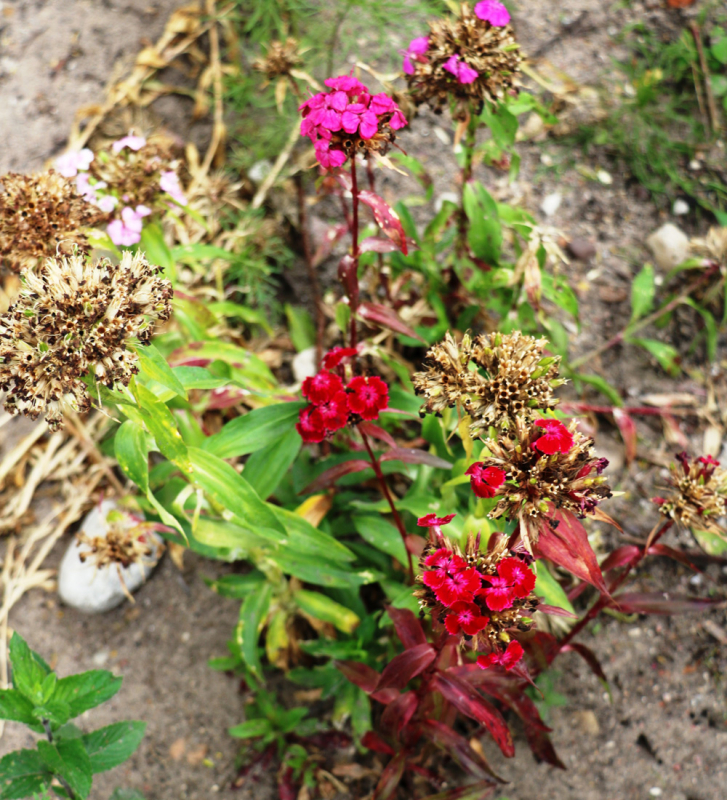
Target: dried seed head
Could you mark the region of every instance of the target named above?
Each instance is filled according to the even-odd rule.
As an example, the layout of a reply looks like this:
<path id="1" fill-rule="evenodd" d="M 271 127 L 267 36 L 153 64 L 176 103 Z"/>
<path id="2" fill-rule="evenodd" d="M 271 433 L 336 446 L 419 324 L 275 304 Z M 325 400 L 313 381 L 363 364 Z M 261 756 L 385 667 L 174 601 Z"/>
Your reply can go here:
<path id="1" fill-rule="evenodd" d="M 479 113 L 485 101 L 496 102 L 514 88 L 522 59 L 511 25 L 495 26 L 474 14 L 466 4 L 462 4 L 460 17 L 430 21 L 427 50 L 410 62 L 412 73 L 406 75 L 410 96 L 416 107 L 425 103 L 439 113 L 450 98 L 454 100 L 453 117 L 460 120 L 467 119 L 472 105 L 475 113 Z M 477 73 L 477 77 L 472 80 L 472 72 L 463 80 L 453 71 L 452 58 L 460 65 Z"/>
<path id="2" fill-rule="evenodd" d="M 269 80 L 290 75 L 292 71 L 300 68 L 303 64 L 299 51 L 299 42 L 290 36 L 284 42 L 275 41 L 270 44 L 264 57 L 256 60 L 252 64 L 253 68 L 264 73 Z"/>
<path id="3" fill-rule="evenodd" d="M 441 414 L 444 409 L 459 404 L 472 419 L 471 434 L 478 435 L 491 426 L 501 429 L 508 429 L 518 420 L 532 420 L 538 412 L 553 408 L 558 402 L 552 390 L 562 382 L 557 380 L 560 357 L 544 357 L 543 353 L 548 343 L 546 339 L 536 339 L 516 331 L 511 334 L 484 334 L 472 341 L 466 334 L 459 346 L 448 332 L 444 340 L 429 350 L 424 361 L 427 370 L 413 375 L 415 391 L 427 399 L 420 414 L 432 413 Z"/>
<path id="4" fill-rule="evenodd" d="M 727 471 L 719 467 L 719 462 L 710 456 L 695 458 L 690 462 L 685 452 L 677 455 L 677 463 L 670 466 L 672 493 L 665 498 L 653 499 L 660 507 L 660 513 L 689 528 L 705 531 L 727 539 L 727 529 L 722 518 L 727 514 Z"/>
<path id="5" fill-rule="evenodd" d="M 77 541 L 89 547 L 78 555 L 82 562 L 89 561 L 99 569 L 112 564 L 127 568 L 134 563 L 141 563 L 156 552 L 158 556 L 163 545 L 156 536 L 152 542 L 151 533 L 155 524 L 145 522 L 127 513 L 117 510 L 111 510 L 106 517 L 105 523 L 107 528 L 106 536 L 91 537 L 82 532 L 76 534 Z"/>
<path id="6" fill-rule="evenodd" d="M 141 253 L 125 252 L 118 266 L 105 259 L 93 263 L 81 252 L 66 258 L 48 258 L 36 273 L 27 270 L 23 274 L 24 285 L 18 299 L 0 319 L 0 390 L 7 392 L 4 408 L 11 413 L 22 413 L 34 419 L 44 412 L 52 431 L 62 427 L 65 406 L 81 412 L 90 409 L 91 399 L 83 379 L 91 371 L 98 382 L 110 388 L 119 382 L 125 385 L 138 370 L 137 357 L 126 345 L 132 337 L 144 345 L 150 342 L 154 321 L 168 319 L 171 313 L 172 284 L 158 276 L 162 268 L 150 265 Z"/>
<path id="7" fill-rule="evenodd" d="M 690 240 L 690 249 L 693 255 L 707 259 L 720 265 L 723 273 L 727 270 L 727 227 L 711 227 L 706 237 L 694 238 Z"/>
<path id="8" fill-rule="evenodd" d="M 89 252 L 89 245 L 85 229 L 99 224 L 108 218 L 79 194 L 73 181 L 63 177 L 53 170 L 35 175 L 9 173 L 0 178 L 0 260 L 15 272 L 33 265 L 41 258 L 69 254 L 75 251 Z"/>

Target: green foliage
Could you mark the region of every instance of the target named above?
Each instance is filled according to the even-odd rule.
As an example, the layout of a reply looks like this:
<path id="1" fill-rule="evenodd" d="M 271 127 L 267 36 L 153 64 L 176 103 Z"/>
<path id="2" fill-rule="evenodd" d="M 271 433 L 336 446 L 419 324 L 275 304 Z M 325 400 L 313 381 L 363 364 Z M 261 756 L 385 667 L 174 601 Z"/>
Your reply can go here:
<path id="1" fill-rule="evenodd" d="M 146 722 L 121 722 L 83 735 L 70 721 L 107 701 L 118 692 L 123 680 L 106 671 L 95 670 L 59 679 L 38 654 L 32 651 L 16 631 L 10 641 L 9 654 L 13 688 L 0 691 L 0 718 L 22 723 L 37 733 L 44 734 L 46 738 L 38 740 L 36 750 L 28 749 L 12 752 L 0 759 L 0 800 L 12 800 L 30 797 L 49 791 L 53 781 L 59 782 L 65 791 L 61 796 L 79 799 L 89 797 L 94 774 L 114 768 L 128 759 L 137 748 L 144 734 Z M 61 793 L 55 784 L 52 790 Z"/>

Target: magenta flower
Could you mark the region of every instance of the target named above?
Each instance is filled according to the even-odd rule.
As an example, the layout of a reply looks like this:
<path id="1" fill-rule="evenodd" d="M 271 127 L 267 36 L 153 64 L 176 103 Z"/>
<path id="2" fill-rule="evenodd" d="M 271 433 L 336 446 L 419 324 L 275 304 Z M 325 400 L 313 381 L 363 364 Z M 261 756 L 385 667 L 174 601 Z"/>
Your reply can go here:
<path id="1" fill-rule="evenodd" d="M 461 57 L 457 54 L 453 55 L 444 63 L 443 68 L 455 76 L 460 84 L 468 84 L 472 83 L 479 77 L 479 73 L 473 69 L 463 61 L 460 60 Z"/>
<path id="2" fill-rule="evenodd" d="M 328 78 L 323 82 L 326 86 L 335 90 L 344 92 L 352 98 L 362 93 L 368 93 L 367 88 L 351 75 L 344 75 L 333 78 Z"/>
<path id="3" fill-rule="evenodd" d="M 122 150 L 127 147 L 136 152 L 146 145 L 146 139 L 143 137 L 137 136 L 130 134 L 113 143 L 112 150 L 116 155 Z"/>
<path id="4" fill-rule="evenodd" d="M 153 212 L 147 206 L 139 205 L 134 209 L 128 206 L 123 208 L 121 214 L 121 219 L 113 220 L 107 227 L 107 231 L 113 243 L 118 246 L 130 246 L 137 243 L 141 240 L 142 222 L 142 218 L 151 214 Z"/>
<path id="5" fill-rule="evenodd" d="M 404 55 L 402 68 L 405 74 L 412 75 L 415 73 L 415 68 L 411 61 L 422 62 L 426 61 L 423 55 L 427 52 L 429 45 L 429 41 L 427 36 L 423 36 L 412 39 Z"/>
<path id="6" fill-rule="evenodd" d="M 76 177 L 79 172 L 87 170 L 94 158 L 93 152 L 86 147 L 79 151 L 69 151 L 58 157 L 55 161 L 55 167 L 62 176 L 69 178 Z"/>
<path id="7" fill-rule="evenodd" d="M 353 134 L 358 132 L 363 139 L 368 139 L 375 135 L 378 130 L 378 116 L 363 103 L 350 103 L 342 114 L 341 121 L 343 129 L 346 133 Z"/>
<path id="8" fill-rule="evenodd" d="M 174 201 L 183 206 L 187 204 L 187 200 L 183 192 L 177 173 L 172 170 L 161 172 L 160 183 L 160 188 L 165 192 L 171 196 Z"/>
<path id="9" fill-rule="evenodd" d="M 498 0 L 482 0 L 475 5 L 474 10 L 475 15 L 480 19 L 488 22 L 492 25 L 498 27 L 506 26 L 510 21 L 511 17 L 506 7 Z"/>

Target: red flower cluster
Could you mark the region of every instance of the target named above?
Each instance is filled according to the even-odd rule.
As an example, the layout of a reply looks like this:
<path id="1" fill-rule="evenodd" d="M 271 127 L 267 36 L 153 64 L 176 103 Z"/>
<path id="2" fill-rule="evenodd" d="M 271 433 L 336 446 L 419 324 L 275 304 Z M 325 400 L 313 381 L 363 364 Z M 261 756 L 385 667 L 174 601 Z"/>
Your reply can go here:
<path id="1" fill-rule="evenodd" d="M 351 136 L 357 135 L 364 140 L 372 139 L 386 123 L 391 130 L 398 130 L 407 124 L 405 117 L 396 103 L 385 93 L 371 95 L 366 87 L 352 75 L 326 79 L 325 83 L 332 91 L 317 93 L 298 108 L 302 112 L 301 135 L 309 137 L 314 144 L 317 159 L 322 167 L 329 169 L 339 167 L 348 159 L 347 153 L 332 141 L 334 134 L 342 131 Z"/>
<path id="2" fill-rule="evenodd" d="M 472 603 L 475 596 L 481 589 L 481 577 L 476 569 L 468 567 L 465 560 L 448 549 L 443 547 L 425 558 L 425 565 L 432 568 L 422 574 L 422 582 L 433 590 L 438 600 L 444 605 L 449 607 L 458 602 Z"/>
<path id="3" fill-rule="evenodd" d="M 493 652 L 489 654 L 477 657 L 477 665 L 484 669 L 497 664 L 503 667 L 508 671 L 514 668 L 521 659 L 524 654 L 524 650 L 518 641 L 512 640 L 509 644 L 504 652 Z"/>
<path id="4" fill-rule="evenodd" d="M 506 557 L 498 564 L 496 576 L 483 576 L 483 579 L 491 585 L 480 590 L 480 594 L 484 595 L 486 604 L 490 610 L 499 611 L 512 607 L 515 598 L 525 598 L 530 594 L 535 585 L 536 575 L 517 557 Z"/>
<path id="5" fill-rule="evenodd" d="M 560 421 L 553 419 L 540 419 L 535 421 L 534 425 L 544 429 L 544 433 L 531 445 L 544 453 L 550 455 L 557 453 L 566 453 L 570 451 L 574 444 L 574 438 L 571 432 Z"/>
<path id="6" fill-rule="evenodd" d="M 465 474 L 471 476 L 471 486 L 476 496 L 482 498 L 490 498 L 494 497 L 497 491 L 505 482 L 506 474 L 503 470 L 497 467 L 484 467 L 483 463 L 479 462 L 472 465 L 466 470 Z"/>
<path id="7" fill-rule="evenodd" d="M 310 401 L 310 405 L 301 410 L 296 428 L 304 442 L 315 443 L 320 442 L 328 435 L 344 427 L 349 421 L 356 422 L 358 418 L 369 421 L 377 419 L 380 411 L 388 406 L 388 385 L 377 376 L 367 377 L 359 376 L 352 379 L 345 388 L 340 377 L 332 372 L 324 369 L 312 377 L 306 378 L 302 386 L 302 395 Z M 333 351 L 325 357 L 334 356 L 328 362 L 338 364 L 343 358 L 353 354 L 348 352 L 338 353 Z M 342 352 L 353 348 L 337 348 Z"/>

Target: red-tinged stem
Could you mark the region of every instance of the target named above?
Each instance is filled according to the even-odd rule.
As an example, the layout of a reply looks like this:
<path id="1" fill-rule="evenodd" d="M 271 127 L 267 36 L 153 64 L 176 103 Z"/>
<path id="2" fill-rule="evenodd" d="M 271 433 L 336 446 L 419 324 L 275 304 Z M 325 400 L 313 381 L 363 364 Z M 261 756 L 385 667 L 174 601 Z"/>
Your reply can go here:
<path id="1" fill-rule="evenodd" d="M 414 573 L 412 556 L 407 544 L 407 534 L 406 529 L 399 513 L 395 505 L 392 495 L 380 466 L 380 463 L 374 454 L 369 440 L 366 434 L 362 431 L 360 431 L 363 441 L 373 468 L 382 491 L 390 507 L 396 525 L 398 529 L 407 554 L 409 575 L 410 582 L 414 583 Z"/>
<path id="2" fill-rule="evenodd" d="M 391 301 L 391 296 L 388 278 L 384 273 L 384 259 L 382 253 L 378 253 L 377 257 L 379 284 L 383 288 L 387 298 L 387 300 Z M 372 193 L 375 193 L 375 177 L 372 164 L 371 159 L 367 158 L 366 163 L 368 182 L 369 188 Z"/>
<path id="3" fill-rule="evenodd" d="M 622 572 L 612 582 L 609 588 L 609 594 L 613 597 L 614 593 L 622 586 L 632 572 L 643 560 L 647 554 L 648 549 L 656 543 L 673 526 L 673 521 L 668 519 L 654 535 L 647 538 L 647 543 L 636 558 L 625 566 Z M 571 642 L 596 616 L 604 608 L 610 603 L 609 599 L 602 594 L 596 602 L 586 614 L 569 632 L 558 644 L 558 648 L 553 659 L 562 651 L 563 647 Z"/>
<path id="4" fill-rule="evenodd" d="M 352 215 L 351 226 L 353 266 L 352 267 L 353 279 L 357 287 L 358 284 L 358 267 L 359 257 L 358 228 L 359 224 L 358 215 L 359 199 L 356 170 L 355 153 L 351 157 L 352 199 Z M 350 346 L 355 348 L 357 345 L 357 326 L 356 321 L 357 301 L 356 297 L 351 297 Z M 354 294 L 358 295 L 357 290 Z"/>
<path id="5" fill-rule="evenodd" d="M 559 405 L 559 409 L 567 413 L 568 410 L 591 412 L 595 413 L 612 414 L 614 410 L 618 410 L 630 415 L 642 416 L 643 415 L 663 416 L 676 415 L 696 415 L 699 413 L 697 409 L 674 409 L 670 407 L 662 408 L 638 406 L 634 407 L 625 406 L 621 407 L 594 405 L 586 403 L 566 402 Z"/>
<path id="6" fill-rule="evenodd" d="M 678 295 L 665 305 L 646 317 L 633 324 L 629 324 L 622 330 L 603 344 L 582 356 L 570 362 L 570 368 L 576 369 L 624 340 L 626 336 L 630 335 L 654 322 L 664 315 L 670 313 L 704 283 L 708 282 L 719 268 L 719 264 L 711 263 L 705 270 L 700 277 L 691 283 Z"/>
<path id="7" fill-rule="evenodd" d="M 299 214 L 299 225 L 305 263 L 312 290 L 315 314 L 316 332 L 316 364 L 319 368 L 322 359 L 325 324 L 325 319 L 322 304 L 320 285 L 314 264 L 311 250 L 306 207 L 306 200 L 302 176 L 299 173 L 296 177 Z"/>

